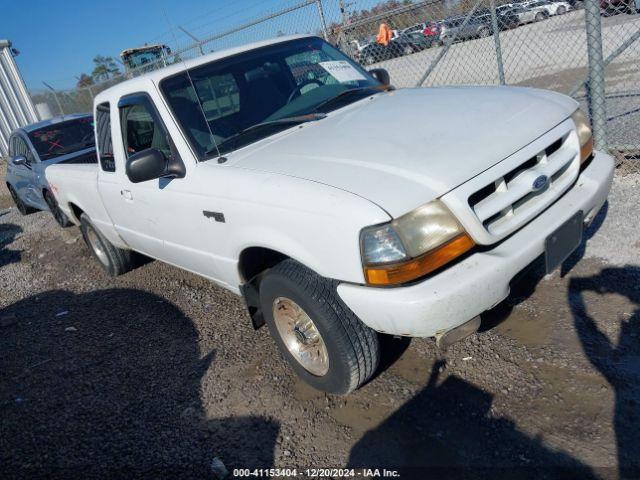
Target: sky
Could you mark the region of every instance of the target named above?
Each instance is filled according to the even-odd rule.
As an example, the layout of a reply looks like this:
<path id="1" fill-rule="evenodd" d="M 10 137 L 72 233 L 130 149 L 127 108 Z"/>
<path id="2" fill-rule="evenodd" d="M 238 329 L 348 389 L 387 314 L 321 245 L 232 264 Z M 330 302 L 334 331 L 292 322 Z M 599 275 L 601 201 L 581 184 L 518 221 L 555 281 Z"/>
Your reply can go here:
<path id="1" fill-rule="evenodd" d="M 173 49 L 183 47 L 193 41 L 177 28 L 181 25 L 199 38 L 228 29 L 282 8 L 296 4 L 301 0 L 83 0 L 0 0 L 0 39 L 8 39 L 20 53 L 15 59 L 30 91 L 44 89 L 43 81 L 57 88 L 73 88 L 80 73 L 90 74 L 93 67 L 92 59 L 97 55 L 117 57 L 121 50 L 149 43 L 165 43 Z M 235 36 L 233 41 L 242 43 L 257 40 L 256 36 L 274 36 L 278 33 L 305 33 L 318 27 L 315 7 L 306 8 Z M 333 20 L 337 14 L 337 0 L 322 0 L 327 6 L 327 21 Z M 372 3 L 366 0 L 359 0 L 364 4 Z"/>

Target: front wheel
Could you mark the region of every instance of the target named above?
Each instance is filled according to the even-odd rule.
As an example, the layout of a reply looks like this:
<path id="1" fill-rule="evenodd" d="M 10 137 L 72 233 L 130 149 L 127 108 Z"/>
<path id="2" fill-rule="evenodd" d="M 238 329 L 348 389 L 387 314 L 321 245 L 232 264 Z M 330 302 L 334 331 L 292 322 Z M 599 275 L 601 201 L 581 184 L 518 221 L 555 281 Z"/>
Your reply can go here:
<path id="1" fill-rule="evenodd" d="M 544 20 L 546 17 L 544 13 L 540 12 L 537 12 L 535 16 L 535 21 L 538 22 Z"/>
<path id="2" fill-rule="evenodd" d="M 562 6 L 559 6 L 556 12 L 557 15 L 563 15 L 567 11 L 566 7 Z"/>
<path id="3" fill-rule="evenodd" d="M 24 216 L 33 213 L 38 210 L 33 208 L 26 205 L 20 198 L 17 193 L 11 185 L 9 185 L 8 188 L 12 198 L 19 212 Z"/>
<path id="4" fill-rule="evenodd" d="M 133 268 L 133 262 L 132 251 L 121 249 L 115 246 L 95 228 L 90 219 L 84 212 L 80 217 L 81 224 L 80 229 L 84 240 L 94 256 L 106 272 L 112 276 L 117 276 L 127 272 Z"/>
<path id="5" fill-rule="evenodd" d="M 295 261 L 288 259 L 278 264 L 267 273 L 260 284 L 260 303 L 267 324 L 277 346 L 290 365 L 303 380 L 318 390 L 338 394 L 347 394 L 362 385 L 373 375 L 379 363 L 380 351 L 377 333 L 362 323 L 341 300 L 336 291 L 337 282 L 322 277 Z"/>

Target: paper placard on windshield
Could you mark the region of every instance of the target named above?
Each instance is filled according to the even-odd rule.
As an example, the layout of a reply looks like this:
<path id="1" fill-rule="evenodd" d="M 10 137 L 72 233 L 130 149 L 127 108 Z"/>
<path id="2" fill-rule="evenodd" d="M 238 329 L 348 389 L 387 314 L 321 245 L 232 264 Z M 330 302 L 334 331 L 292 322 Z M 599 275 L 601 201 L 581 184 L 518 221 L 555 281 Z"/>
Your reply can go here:
<path id="1" fill-rule="evenodd" d="M 361 80 L 366 80 L 365 76 L 363 75 L 347 61 L 326 61 L 318 63 L 331 75 L 340 82 L 356 81 Z"/>

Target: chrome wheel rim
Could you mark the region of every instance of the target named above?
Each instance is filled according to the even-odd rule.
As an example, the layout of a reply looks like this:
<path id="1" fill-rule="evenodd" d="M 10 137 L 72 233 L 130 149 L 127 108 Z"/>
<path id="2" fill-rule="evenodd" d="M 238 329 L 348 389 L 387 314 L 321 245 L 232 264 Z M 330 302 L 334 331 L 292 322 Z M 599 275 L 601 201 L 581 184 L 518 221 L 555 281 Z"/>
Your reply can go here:
<path id="1" fill-rule="evenodd" d="M 105 251 L 103 246 L 96 232 L 91 228 L 87 228 L 87 238 L 90 245 L 92 249 L 96 256 L 103 265 L 108 266 L 108 258 Z"/>
<path id="2" fill-rule="evenodd" d="M 277 330 L 288 351 L 303 368 L 313 375 L 318 376 L 324 376 L 329 370 L 329 358 L 325 343 L 315 324 L 303 309 L 291 299 L 284 297 L 277 297 L 273 303 L 273 316 Z"/>

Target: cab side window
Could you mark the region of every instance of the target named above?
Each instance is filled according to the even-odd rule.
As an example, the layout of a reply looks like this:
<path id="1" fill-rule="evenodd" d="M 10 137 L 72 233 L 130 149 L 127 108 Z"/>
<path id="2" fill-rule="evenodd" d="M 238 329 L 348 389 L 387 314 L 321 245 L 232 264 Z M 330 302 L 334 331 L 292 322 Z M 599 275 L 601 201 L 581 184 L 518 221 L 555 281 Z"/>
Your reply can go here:
<path id="1" fill-rule="evenodd" d="M 160 151 L 168 158 L 172 156 L 171 150 L 168 139 L 167 133 L 164 127 L 161 123 L 149 99 L 145 97 L 138 97 L 130 104 L 125 103 L 120 108 L 120 115 L 124 145 L 127 158 L 134 154 L 150 148 L 154 148 Z"/>
<path id="2" fill-rule="evenodd" d="M 108 172 L 115 172 L 115 165 L 111 132 L 110 111 L 110 106 L 108 102 L 99 104 L 96 108 L 95 119 L 98 146 L 97 145 L 100 164 L 103 171 Z"/>

